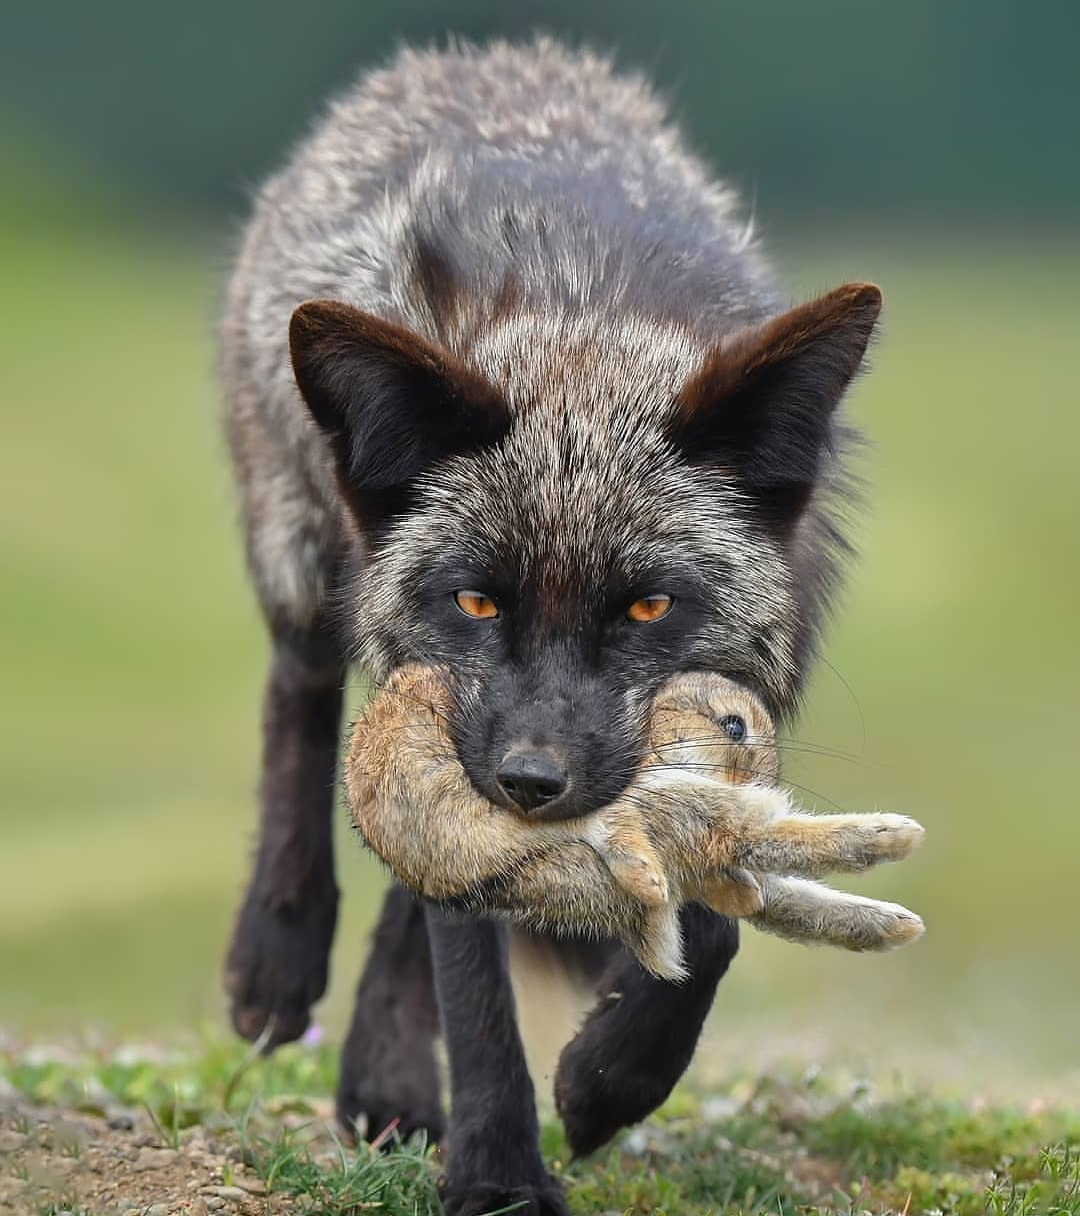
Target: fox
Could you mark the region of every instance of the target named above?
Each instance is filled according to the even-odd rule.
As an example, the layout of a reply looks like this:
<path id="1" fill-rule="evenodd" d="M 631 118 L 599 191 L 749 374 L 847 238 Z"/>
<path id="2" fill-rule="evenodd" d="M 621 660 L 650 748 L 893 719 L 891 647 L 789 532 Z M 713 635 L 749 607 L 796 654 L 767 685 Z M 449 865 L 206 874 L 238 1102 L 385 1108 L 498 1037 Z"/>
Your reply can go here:
<path id="1" fill-rule="evenodd" d="M 429 900 L 474 912 L 499 913 L 542 932 L 587 933 L 620 940 L 650 974 L 669 981 L 687 981 L 677 912 L 688 899 L 795 942 L 829 944 L 856 951 L 892 949 L 922 936 L 923 921 L 901 905 L 838 892 L 813 880 L 831 872 L 857 873 L 881 862 L 902 860 L 923 840 L 922 826 L 907 816 L 885 813 L 815 815 L 800 811 L 777 781 L 776 738 L 772 720 L 758 698 L 725 678 L 705 673 L 681 673 L 662 685 L 652 703 L 650 735 L 642 767 L 621 797 L 587 817 L 534 822 L 478 796 L 457 760 L 446 727 L 452 707 L 443 671 L 416 665 L 398 668 L 353 728 L 346 764 L 346 784 L 353 821 L 363 839 L 404 885 Z"/>
<path id="2" fill-rule="evenodd" d="M 332 837 L 345 675 L 357 664 L 375 689 L 410 662 L 448 670 L 447 731 L 463 770 L 478 794 L 543 823 L 591 816 L 628 789 L 648 743 L 649 705 L 663 682 L 682 671 L 712 671 L 751 689 L 780 723 L 792 719 L 849 553 L 842 521 L 853 499 L 850 455 L 858 439 L 840 404 L 864 360 L 882 305 L 876 285 L 849 282 L 799 304 L 786 297 L 733 191 L 692 151 L 650 83 L 598 53 L 543 39 L 403 50 L 338 96 L 257 195 L 226 285 L 221 330 L 224 419 L 249 570 L 271 643 L 264 704 L 258 845 L 225 960 L 233 1026 L 268 1050 L 302 1034 L 325 987 L 338 903 Z M 444 1210 L 458 1216 L 511 1206 L 522 1213 L 567 1213 L 566 1199 L 541 1157 L 535 1097 L 518 1027 L 504 922 L 423 904 L 397 883 L 385 895 L 343 1049 L 336 1110 L 345 1127 L 422 1131 L 447 1143 Z M 600 997 L 559 1058 L 555 1083 L 571 1152 L 586 1155 L 661 1104 L 688 1066 L 718 985 L 738 950 L 738 922 L 692 900 L 678 914 L 688 980 L 677 984 L 649 974 L 619 942 L 564 942 L 561 957 Z M 448 1066 L 450 1116 L 445 1119 L 435 1043 L 441 1038 Z"/>

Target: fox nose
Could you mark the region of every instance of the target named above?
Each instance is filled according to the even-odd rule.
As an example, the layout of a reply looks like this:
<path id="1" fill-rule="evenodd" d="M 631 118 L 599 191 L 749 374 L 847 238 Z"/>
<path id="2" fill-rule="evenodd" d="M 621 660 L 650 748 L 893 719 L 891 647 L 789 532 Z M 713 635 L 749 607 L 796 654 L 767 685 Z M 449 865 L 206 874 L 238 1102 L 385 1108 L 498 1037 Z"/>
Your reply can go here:
<path id="1" fill-rule="evenodd" d="M 495 773 L 496 779 L 503 792 L 524 811 L 531 813 L 560 797 L 566 790 L 569 783 L 568 773 L 562 763 L 550 752 L 535 750 L 511 750 L 504 756 Z"/>

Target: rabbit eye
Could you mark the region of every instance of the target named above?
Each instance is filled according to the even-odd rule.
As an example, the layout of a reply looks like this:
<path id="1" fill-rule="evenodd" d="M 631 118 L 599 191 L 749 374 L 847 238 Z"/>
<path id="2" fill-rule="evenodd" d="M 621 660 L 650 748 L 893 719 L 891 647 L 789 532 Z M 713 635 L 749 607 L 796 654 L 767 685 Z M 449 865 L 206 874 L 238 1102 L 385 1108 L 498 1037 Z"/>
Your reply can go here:
<path id="1" fill-rule="evenodd" d="M 747 733 L 746 721 L 741 716 L 734 714 L 729 714 L 721 719 L 720 726 L 732 741 L 738 743 L 744 741 Z"/>

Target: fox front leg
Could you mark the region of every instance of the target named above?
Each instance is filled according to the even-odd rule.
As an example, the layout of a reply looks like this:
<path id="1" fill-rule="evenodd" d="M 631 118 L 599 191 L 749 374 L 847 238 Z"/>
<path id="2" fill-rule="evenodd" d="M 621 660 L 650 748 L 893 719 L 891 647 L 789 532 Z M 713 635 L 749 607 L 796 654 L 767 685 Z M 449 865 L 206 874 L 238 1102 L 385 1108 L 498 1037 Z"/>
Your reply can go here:
<path id="1" fill-rule="evenodd" d="M 924 837 L 923 827 L 907 816 L 885 813 L 818 815 L 795 810 L 786 794 L 778 789 L 751 784 L 739 787 L 737 820 L 729 826 L 735 832 L 731 860 L 735 864 L 758 873 L 789 874 L 812 878 L 831 872 L 859 872 L 883 861 L 898 861 L 909 855 Z"/>

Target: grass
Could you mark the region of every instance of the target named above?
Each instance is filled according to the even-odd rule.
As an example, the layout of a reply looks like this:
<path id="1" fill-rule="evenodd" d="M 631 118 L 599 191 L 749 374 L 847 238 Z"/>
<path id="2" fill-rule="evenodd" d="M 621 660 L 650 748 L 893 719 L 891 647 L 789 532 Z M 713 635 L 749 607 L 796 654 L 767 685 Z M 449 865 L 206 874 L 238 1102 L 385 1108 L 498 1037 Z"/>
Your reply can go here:
<path id="1" fill-rule="evenodd" d="M 978 1213 L 1080 1214 L 1080 1111 L 1050 1106 L 1007 1107 L 954 1101 L 925 1090 L 876 1090 L 863 1080 L 854 1085 L 837 1075 L 786 1070 L 756 1077 L 732 1076 L 713 1091 L 679 1090 L 650 1122 L 619 1137 L 612 1147 L 585 1161 L 569 1162 L 560 1126 L 545 1124 L 542 1140 L 548 1165 L 564 1181 L 572 1209 L 579 1216 L 624 1213 L 628 1216 L 698 1216 L 940 1212 L 945 1216 L 974 1216 Z M 333 1049 L 290 1046 L 254 1063 L 238 1045 L 208 1038 L 199 1048 L 163 1053 L 89 1051 L 47 1060 L 33 1053 L 0 1057 L 0 1076 L 24 1099 L 94 1114 L 113 1104 L 152 1108 L 162 1144 L 175 1148 L 200 1125 L 241 1146 L 243 1157 L 270 1194 L 299 1200 L 299 1210 L 330 1216 L 355 1216 L 372 1208 L 388 1216 L 437 1214 L 438 1154 L 419 1140 L 402 1145 L 388 1131 L 378 1152 L 323 1139 L 317 1147 L 304 1117 L 325 1111 L 336 1064 Z"/>
<path id="2" fill-rule="evenodd" d="M 422 1138 L 416 1136 L 409 1144 L 389 1143 L 383 1149 L 354 1151 L 341 1146 L 335 1160 L 319 1162 L 298 1136 L 284 1131 L 273 1138 L 248 1139 L 247 1146 L 257 1173 L 270 1193 L 281 1192 L 300 1200 L 303 1208 L 332 1216 L 356 1213 L 373 1208 L 392 1216 L 410 1216 L 439 1211 L 436 1177 L 431 1153 Z"/>

